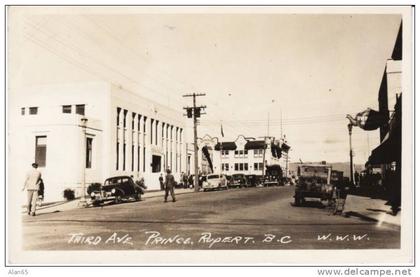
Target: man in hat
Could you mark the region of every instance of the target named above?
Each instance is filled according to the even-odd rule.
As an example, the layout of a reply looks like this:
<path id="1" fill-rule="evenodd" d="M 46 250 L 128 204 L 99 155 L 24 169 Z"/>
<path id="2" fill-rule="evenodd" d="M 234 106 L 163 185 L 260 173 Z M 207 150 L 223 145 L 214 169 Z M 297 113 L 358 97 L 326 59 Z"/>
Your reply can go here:
<path id="1" fill-rule="evenodd" d="M 33 163 L 32 165 L 32 169 L 27 173 L 25 182 L 24 186 L 22 190 L 27 190 L 27 204 L 28 214 L 34 216 L 35 216 L 37 199 L 38 199 L 38 193 L 39 187 L 41 180 L 41 174 L 39 170 L 36 168 L 38 168 L 38 164 L 37 163 Z"/>
<path id="2" fill-rule="evenodd" d="M 167 202 L 167 199 L 170 191 L 173 202 L 176 202 L 174 190 L 175 182 L 174 176 L 171 174 L 171 170 L 169 169 L 166 170 L 167 174 L 165 177 L 165 195 L 164 202 Z"/>

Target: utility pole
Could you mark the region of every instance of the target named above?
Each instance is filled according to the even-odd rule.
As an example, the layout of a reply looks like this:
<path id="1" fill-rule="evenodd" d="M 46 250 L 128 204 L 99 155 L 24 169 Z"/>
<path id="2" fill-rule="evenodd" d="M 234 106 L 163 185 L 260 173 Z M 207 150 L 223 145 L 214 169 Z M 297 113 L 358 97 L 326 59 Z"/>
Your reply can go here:
<path id="1" fill-rule="evenodd" d="M 352 126 L 353 126 L 350 122 L 347 127 L 348 127 L 349 135 L 349 142 L 350 154 L 349 152 L 350 158 L 350 181 L 352 185 L 354 185 L 354 181 L 353 164 L 353 153 L 351 137 L 352 133 Z"/>
<path id="2" fill-rule="evenodd" d="M 265 164 L 266 148 L 266 141 L 267 139 L 271 139 L 273 137 L 267 136 L 264 136 L 260 138 L 263 138 L 264 142 L 263 156 L 262 165 L 263 163 L 262 171 L 262 175 L 264 179 L 265 176 Z"/>
<path id="3" fill-rule="evenodd" d="M 193 125 L 194 135 L 194 175 L 195 173 L 194 180 L 194 188 L 196 192 L 199 191 L 198 167 L 198 154 L 197 133 L 197 118 L 198 118 L 205 113 L 201 113 L 201 109 L 205 109 L 207 107 L 205 106 L 201 106 L 197 107 L 196 104 L 196 97 L 199 96 L 204 96 L 207 94 L 201 93 L 195 93 L 191 94 L 187 94 L 182 96 L 185 97 L 193 97 L 193 107 L 184 107 L 185 110 L 187 110 L 187 117 L 190 118 L 192 117 L 194 126 Z"/>

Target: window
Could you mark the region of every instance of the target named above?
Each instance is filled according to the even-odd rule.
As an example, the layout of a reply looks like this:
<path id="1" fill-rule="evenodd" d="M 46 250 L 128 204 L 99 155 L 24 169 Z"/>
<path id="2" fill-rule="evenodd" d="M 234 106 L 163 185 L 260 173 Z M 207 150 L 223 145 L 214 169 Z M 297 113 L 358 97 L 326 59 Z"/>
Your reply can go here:
<path id="1" fill-rule="evenodd" d="M 139 145 L 137 148 L 137 170 L 139 173 L 140 169 L 140 150 L 141 152 L 140 148 L 141 149 Z"/>
<path id="2" fill-rule="evenodd" d="M 222 163 L 222 171 L 228 171 L 229 169 L 229 164 L 227 163 Z"/>
<path id="3" fill-rule="evenodd" d="M 150 144 L 153 144 L 153 127 L 154 119 L 151 119 L 150 128 Z"/>
<path id="4" fill-rule="evenodd" d="M 38 114 L 38 107 L 29 107 L 29 113 L 30 115 L 34 115 Z"/>
<path id="5" fill-rule="evenodd" d="M 245 158 L 248 157 L 248 150 L 244 150 L 244 156 Z"/>
<path id="6" fill-rule="evenodd" d="M 126 170 L 126 143 L 124 143 L 123 146 L 123 170 Z"/>
<path id="7" fill-rule="evenodd" d="M 156 155 L 152 155 L 152 172 L 157 173 L 155 172 L 160 172 L 161 170 L 161 156 Z"/>
<path id="8" fill-rule="evenodd" d="M 237 157 L 238 157 L 239 153 L 239 151 L 237 150 L 234 151 L 234 156 Z"/>
<path id="9" fill-rule="evenodd" d="M 244 166 L 244 170 L 247 171 L 248 171 L 248 163 L 245 163 Z"/>
<path id="10" fill-rule="evenodd" d="M 254 170 L 262 170 L 263 168 L 263 163 L 254 163 Z"/>
<path id="11" fill-rule="evenodd" d="M 245 164 L 241 163 L 239 165 L 239 170 L 242 171 L 244 170 L 244 165 Z"/>
<path id="12" fill-rule="evenodd" d="M 134 171 L 134 152 L 135 148 L 134 145 L 132 145 L 131 150 L 131 159 L 132 157 L 131 162 L 131 171 Z"/>
<path id="13" fill-rule="evenodd" d="M 136 113 L 133 112 L 132 115 L 132 126 L 131 127 L 133 132 L 135 129 L 135 123 Z"/>
<path id="14" fill-rule="evenodd" d="M 145 134 L 146 132 L 146 127 L 147 117 L 144 117 L 143 131 Z"/>
<path id="15" fill-rule="evenodd" d="M 35 151 L 35 161 L 38 165 L 40 167 L 45 167 L 46 165 L 46 154 L 47 146 L 46 144 L 47 136 L 36 136 L 35 140 L 36 144 Z"/>
<path id="16" fill-rule="evenodd" d="M 138 115 L 137 127 L 137 131 L 140 132 L 141 132 L 141 115 Z"/>
<path id="17" fill-rule="evenodd" d="M 93 138 L 86 138 L 86 168 L 92 168 L 92 148 Z"/>
<path id="18" fill-rule="evenodd" d="M 117 142 L 116 145 L 116 170 L 119 170 L 119 142 Z"/>
<path id="19" fill-rule="evenodd" d="M 85 115 L 85 105 L 83 104 L 79 104 L 77 105 L 76 106 L 76 114 L 83 115 Z"/>
<path id="20" fill-rule="evenodd" d="M 72 106 L 70 105 L 63 105 L 62 108 L 62 113 L 65 113 L 70 114 L 72 109 Z"/>
<path id="21" fill-rule="evenodd" d="M 254 157 L 262 157 L 263 155 L 263 149 L 255 149 L 254 152 Z"/>
<path id="22" fill-rule="evenodd" d="M 222 150 L 222 151 L 221 155 L 222 153 L 222 158 L 224 156 L 225 157 L 229 155 L 229 150 Z"/>
<path id="23" fill-rule="evenodd" d="M 239 169 L 239 164 L 237 163 L 235 163 L 234 166 L 235 171 L 238 171 Z"/>
<path id="24" fill-rule="evenodd" d="M 126 121 L 127 113 L 128 111 L 124 109 L 124 113 L 123 116 L 124 114 L 123 123 L 123 127 L 126 128 Z"/>
<path id="25" fill-rule="evenodd" d="M 155 145 L 158 145 L 158 129 L 159 121 L 156 120 L 155 131 Z"/>
<path id="26" fill-rule="evenodd" d="M 146 149 L 144 145 L 143 148 L 143 172 L 147 171 L 146 170 L 146 165 L 145 160 L 146 156 L 145 158 L 146 154 Z"/>
<path id="27" fill-rule="evenodd" d="M 121 108 L 117 107 L 117 126 L 121 125 L 120 124 L 120 116 Z"/>
<path id="28" fill-rule="evenodd" d="M 21 115 L 25 115 L 25 107 L 22 107 L 21 110 Z"/>

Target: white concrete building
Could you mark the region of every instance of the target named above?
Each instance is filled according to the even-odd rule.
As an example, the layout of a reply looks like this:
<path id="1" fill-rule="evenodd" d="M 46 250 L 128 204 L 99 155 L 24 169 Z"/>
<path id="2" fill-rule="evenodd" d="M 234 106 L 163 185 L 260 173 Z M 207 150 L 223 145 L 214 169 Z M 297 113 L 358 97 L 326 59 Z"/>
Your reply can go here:
<path id="1" fill-rule="evenodd" d="M 199 155 L 204 161 L 206 156 L 204 148 L 207 148 L 212 165 L 214 173 L 224 173 L 230 175 L 237 173 L 261 175 L 281 169 L 283 176 L 285 175 L 287 165 L 285 157 L 290 147 L 283 141 L 276 140 L 275 138 L 267 138 L 264 140 L 257 140 L 250 138 L 246 138 L 240 134 L 235 141 L 227 142 L 218 142 L 217 138 L 207 135 L 199 140 Z M 208 161 L 202 165 L 203 171 L 209 171 Z M 210 172 L 202 172 L 205 174 Z"/>
<path id="2" fill-rule="evenodd" d="M 176 111 L 142 97 L 137 94 L 104 82 L 43 86 L 19 89 L 9 96 L 9 143 L 8 147 L 9 163 L 9 180 L 12 185 L 22 187 L 26 172 L 34 161 L 39 163 L 45 185 L 45 201 L 63 200 L 63 191 L 67 188 L 74 189 L 78 197 L 81 192 L 81 184 L 84 172 L 87 185 L 97 182 L 102 183 L 108 177 L 120 175 L 132 175 L 136 178 L 143 176 L 149 189 L 159 189 L 158 177 L 167 168 L 171 168 L 176 178 L 186 169 L 186 151 L 184 139 L 184 119 L 181 112 Z M 82 131 L 81 118 L 87 118 L 86 140 Z"/>

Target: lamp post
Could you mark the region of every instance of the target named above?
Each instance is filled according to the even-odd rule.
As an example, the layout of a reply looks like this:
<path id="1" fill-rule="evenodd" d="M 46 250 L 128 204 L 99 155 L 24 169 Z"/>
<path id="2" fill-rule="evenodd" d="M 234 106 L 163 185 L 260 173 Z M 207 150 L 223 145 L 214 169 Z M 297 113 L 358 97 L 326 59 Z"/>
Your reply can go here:
<path id="1" fill-rule="evenodd" d="M 79 206 L 83 207 L 87 207 L 86 194 L 85 196 L 86 190 L 86 158 L 85 154 L 86 148 L 86 130 L 88 118 L 82 117 L 81 119 L 82 135 L 82 141 L 83 139 L 82 146 L 82 173 L 82 181 L 81 179 L 82 193 L 81 198 L 79 204 Z"/>
<path id="2" fill-rule="evenodd" d="M 352 131 L 352 126 L 354 126 L 350 123 L 346 126 L 348 127 L 349 135 L 349 143 L 350 153 L 349 151 L 350 159 L 350 180 L 352 185 L 354 184 L 353 169 L 353 158 L 352 143 L 351 139 Z"/>

